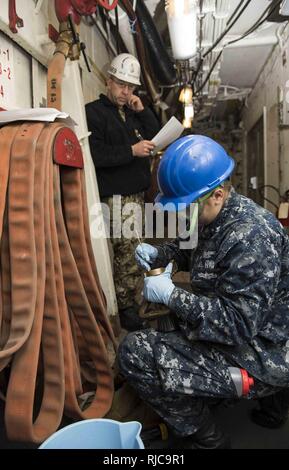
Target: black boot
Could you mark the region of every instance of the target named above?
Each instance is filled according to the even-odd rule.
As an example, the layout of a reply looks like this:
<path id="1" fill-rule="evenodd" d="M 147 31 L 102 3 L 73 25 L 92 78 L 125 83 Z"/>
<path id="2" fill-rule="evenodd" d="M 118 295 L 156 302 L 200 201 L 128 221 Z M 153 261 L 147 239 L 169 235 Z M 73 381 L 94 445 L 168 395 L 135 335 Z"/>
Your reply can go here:
<path id="1" fill-rule="evenodd" d="M 282 427 L 286 422 L 288 418 L 289 404 L 289 389 L 285 389 L 267 397 L 262 398 L 258 400 L 259 404 L 259 409 L 253 409 L 251 412 L 251 420 L 256 424 L 260 426 L 265 427 L 272 429 L 276 429 Z"/>
<path id="2" fill-rule="evenodd" d="M 126 330 L 131 332 L 141 330 L 149 327 L 148 323 L 140 318 L 138 314 L 138 307 L 139 306 L 136 305 L 123 309 L 120 310 L 119 315 L 121 327 Z"/>
<path id="3" fill-rule="evenodd" d="M 208 450 L 227 449 L 231 449 L 230 440 L 212 419 L 213 418 L 209 417 L 205 424 L 194 434 L 190 436 L 180 437 L 174 442 L 174 448 L 185 449 L 199 449 Z"/>

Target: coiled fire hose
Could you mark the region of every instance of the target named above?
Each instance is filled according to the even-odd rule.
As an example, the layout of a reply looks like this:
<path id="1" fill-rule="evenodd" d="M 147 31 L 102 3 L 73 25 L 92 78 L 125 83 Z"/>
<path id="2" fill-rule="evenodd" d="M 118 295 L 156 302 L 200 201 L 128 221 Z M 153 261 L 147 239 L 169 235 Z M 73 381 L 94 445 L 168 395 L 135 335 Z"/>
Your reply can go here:
<path id="1" fill-rule="evenodd" d="M 8 437 L 13 440 L 40 443 L 56 431 L 64 414 L 77 419 L 103 417 L 110 409 L 113 396 L 113 379 L 106 347 L 110 341 L 115 345 L 115 339 L 107 316 L 105 299 L 99 282 L 90 241 L 81 149 L 73 131 L 59 123 L 50 124 L 39 122 L 8 125 L 0 129 L 0 205 L 1 255 L 0 350 L 0 371 L 8 372 L 9 378 L 7 390 L 1 391 L 6 395 L 5 420 Z M 79 396 L 86 391 L 95 392 L 92 403 L 83 411 L 79 404 Z"/>

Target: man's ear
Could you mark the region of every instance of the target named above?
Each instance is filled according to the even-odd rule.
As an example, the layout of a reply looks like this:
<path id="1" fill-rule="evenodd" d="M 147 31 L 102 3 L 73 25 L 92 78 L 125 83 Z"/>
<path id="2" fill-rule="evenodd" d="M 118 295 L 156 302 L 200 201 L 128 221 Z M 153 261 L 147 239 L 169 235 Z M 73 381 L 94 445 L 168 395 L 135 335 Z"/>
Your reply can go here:
<path id="1" fill-rule="evenodd" d="M 217 203 L 218 202 L 222 202 L 224 200 L 225 196 L 225 192 L 223 188 L 217 188 L 214 192 L 214 197 Z"/>
<path id="2" fill-rule="evenodd" d="M 108 88 L 110 87 L 112 80 L 109 76 L 106 81 L 106 84 Z"/>

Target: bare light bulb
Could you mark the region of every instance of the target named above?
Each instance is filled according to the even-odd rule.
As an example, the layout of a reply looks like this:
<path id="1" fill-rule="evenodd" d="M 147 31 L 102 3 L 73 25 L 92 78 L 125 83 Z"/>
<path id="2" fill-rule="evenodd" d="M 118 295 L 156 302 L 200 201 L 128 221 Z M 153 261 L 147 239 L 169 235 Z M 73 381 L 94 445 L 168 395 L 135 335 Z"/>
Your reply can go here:
<path id="1" fill-rule="evenodd" d="M 188 104 L 190 105 L 185 105 L 184 111 L 184 115 L 185 119 L 191 119 L 191 121 L 194 117 L 194 108 L 193 104 Z"/>
<path id="2" fill-rule="evenodd" d="M 186 60 L 191 58 L 196 54 L 197 48 L 197 4 L 196 0 L 166 0 L 165 9 L 167 14 L 167 18 L 174 59 L 179 60 Z"/>
<path id="3" fill-rule="evenodd" d="M 179 101 L 185 104 L 190 104 L 192 103 L 193 95 L 192 88 L 190 85 L 186 85 L 182 90 L 179 97 Z"/>
<path id="4" fill-rule="evenodd" d="M 184 128 L 188 129 L 192 127 L 192 120 L 188 118 L 184 118 L 182 123 L 184 127 Z"/>

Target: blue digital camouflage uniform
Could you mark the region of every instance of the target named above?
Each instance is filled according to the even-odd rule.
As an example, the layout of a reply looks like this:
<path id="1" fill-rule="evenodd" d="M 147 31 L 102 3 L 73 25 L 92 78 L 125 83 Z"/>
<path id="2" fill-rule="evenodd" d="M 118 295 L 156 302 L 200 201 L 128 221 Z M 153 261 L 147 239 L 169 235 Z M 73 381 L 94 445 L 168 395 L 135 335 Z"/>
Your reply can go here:
<path id="1" fill-rule="evenodd" d="M 190 435 L 197 431 L 205 421 L 208 414 L 208 398 L 236 398 L 236 392 L 228 370 L 228 366 L 238 366 L 247 370 L 255 379 L 255 385 L 247 398 L 261 397 L 271 394 L 283 387 L 289 387 L 289 237 L 273 215 L 250 200 L 238 194 L 232 189 L 222 210 L 216 219 L 199 233 L 199 243 L 195 250 L 180 250 L 178 240 L 158 246 L 159 254 L 155 266 L 164 266 L 174 258 L 180 271 L 190 270 L 192 293 L 176 287 L 171 295 L 169 308 L 177 315 L 180 331 L 171 333 L 161 333 L 150 330 L 130 334 L 120 347 L 119 354 L 120 368 L 140 394 L 179 435 Z"/>

